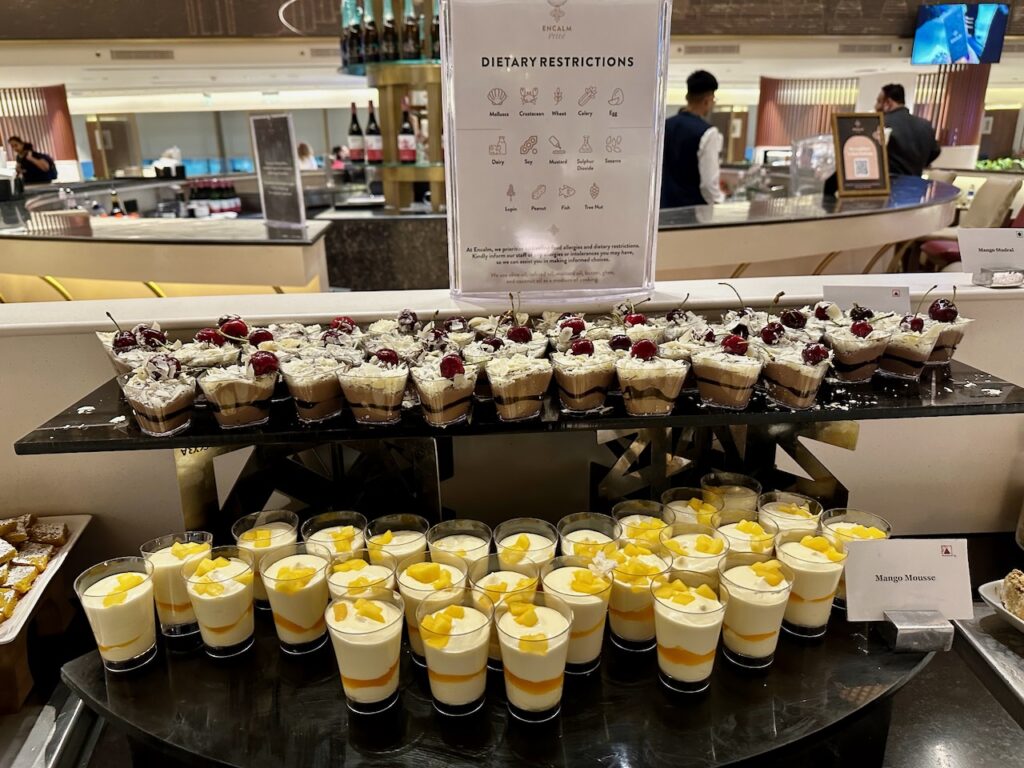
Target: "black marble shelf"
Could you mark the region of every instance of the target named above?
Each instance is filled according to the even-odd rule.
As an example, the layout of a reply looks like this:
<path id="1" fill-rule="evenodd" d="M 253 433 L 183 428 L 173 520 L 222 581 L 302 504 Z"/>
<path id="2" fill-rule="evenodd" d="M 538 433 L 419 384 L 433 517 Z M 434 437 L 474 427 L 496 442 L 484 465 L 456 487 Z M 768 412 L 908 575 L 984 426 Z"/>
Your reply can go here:
<path id="1" fill-rule="evenodd" d="M 217 663 L 201 654 L 181 655 L 162 653 L 143 670 L 121 675 L 105 673 L 96 651 L 64 665 L 62 679 L 90 707 L 143 745 L 190 764 L 250 767 L 371 765 L 460 768 L 482 766 L 722 766 L 757 757 L 815 735 L 893 694 L 928 664 L 929 654 L 892 654 L 866 625 L 848 623 L 836 612 L 829 632 L 820 642 L 808 644 L 783 636 L 773 668 L 763 673 L 741 672 L 719 657 L 708 692 L 695 696 L 670 695 L 659 685 L 654 654 L 623 654 L 607 642 L 600 670 L 584 678 L 567 678 L 561 715 L 550 724 L 527 726 L 507 716 L 502 677 L 490 672 L 487 703 L 477 715 L 449 720 L 434 713 L 424 673 L 403 653 L 401 704 L 381 716 L 361 717 L 348 715 L 331 644 L 304 658 L 287 657 L 280 650 L 268 615 L 258 616 L 255 648 L 229 663 Z"/>
<path id="2" fill-rule="evenodd" d="M 356 424 L 349 413 L 319 425 L 307 426 L 298 422 L 291 401 L 275 404 L 268 425 L 225 431 L 218 428 L 210 413 L 199 410 L 187 432 L 168 438 L 147 437 L 138 430 L 129 407 L 113 379 L 14 443 L 16 454 L 23 455 L 223 446 L 310 444 L 337 441 L 383 438 L 448 437 L 501 434 L 749 424 L 753 425 L 1024 413 L 1024 389 L 954 360 L 950 366 L 928 368 L 919 383 L 878 377 L 866 384 L 824 386 L 817 405 L 808 411 L 793 412 L 772 404 L 758 391 L 747 410 L 736 412 L 702 406 L 695 395 L 682 395 L 672 415 L 661 417 L 631 417 L 625 414 L 620 400 L 612 399 L 606 413 L 594 417 L 578 418 L 559 413 L 556 395 L 549 395 L 540 419 L 511 425 L 498 421 L 492 403 L 476 403 L 469 422 L 446 429 L 431 428 L 424 422 L 417 406 L 404 411 L 400 424 L 386 427 L 369 427 Z"/>

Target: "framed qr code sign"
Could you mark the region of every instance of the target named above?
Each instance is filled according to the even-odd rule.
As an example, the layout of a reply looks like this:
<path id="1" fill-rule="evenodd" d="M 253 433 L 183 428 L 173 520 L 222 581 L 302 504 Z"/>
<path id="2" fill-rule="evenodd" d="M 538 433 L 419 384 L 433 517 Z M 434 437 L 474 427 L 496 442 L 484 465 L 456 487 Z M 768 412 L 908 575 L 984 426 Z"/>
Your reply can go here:
<path id="1" fill-rule="evenodd" d="M 867 196 L 887 196 L 890 192 L 890 182 L 888 170 L 886 147 L 886 134 L 883 113 L 840 113 L 832 115 L 832 123 L 835 148 L 838 197 Z"/>

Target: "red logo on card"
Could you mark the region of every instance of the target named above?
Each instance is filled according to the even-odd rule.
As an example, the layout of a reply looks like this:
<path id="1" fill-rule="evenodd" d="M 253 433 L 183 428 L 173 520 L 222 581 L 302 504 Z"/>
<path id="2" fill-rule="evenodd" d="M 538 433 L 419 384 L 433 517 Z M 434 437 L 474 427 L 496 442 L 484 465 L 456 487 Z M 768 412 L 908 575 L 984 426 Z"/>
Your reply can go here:
<path id="1" fill-rule="evenodd" d="M 942 557 L 952 557 L 954 556 L 951 545 L 940 545 L 940 549 Z"/>

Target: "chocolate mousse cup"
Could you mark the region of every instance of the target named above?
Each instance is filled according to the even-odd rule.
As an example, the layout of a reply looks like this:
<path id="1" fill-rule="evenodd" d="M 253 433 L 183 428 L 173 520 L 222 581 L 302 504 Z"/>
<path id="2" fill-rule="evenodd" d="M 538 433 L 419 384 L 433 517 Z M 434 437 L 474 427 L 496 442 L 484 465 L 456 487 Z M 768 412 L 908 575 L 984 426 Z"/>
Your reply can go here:
<path id="1" fill-rule="evenodd" d="M 501 421 L 510 422 L 522 421 L 539 417 L 542 409 L 543 400 L 552 378 L 553 373 L 550 364 L 505 372 L 497 373 L 496 365 L 506 361 L 500 359 L 488 363 L 488 373 L 498 417 Z"/>
<path id="2" fill-rule="evenodd" d="M 791 361 L 772 360 L 765 363 L 762 372 L 766 393 L 771 400 L 780 405 L 795 410 L 806 410 L 815 404 L 818 392 L 829 368 L 829 364 L 827 360 L 815 365 L 802 364 Z"/>
<path id="3" fill-rule="evenodd" d="M 321 378 L 306 378 L 294 379 L 286 374 L 284 377 L 296 408 L 298 419 L 304 423 L 318 423 L 339 415 L 344 407 L 345 399 L 337 375 Z"/>
<path id="4" fill-rule="evenodd" d="M 938 325 L 933 325 L 922 333 L 898 330 L 891 336 L 888 344 L 879 362 L 879 373 L 888 377 L 909 380 L 918 380 L 929 360 L 940 334 L 941 330 Z"/>
<path id="5" fill-rule="evenodd" d="M 967 325 L 974 321 L 967 319 L 959 318 L 952 323 L 940 323 L 941 331 L 937 341 L 928 361 L 927 365 L 941 365 L 949 363 L 952 359 L 958 346 L 964 338 Z"/>
<path id="6" fill-rule="evenodd" d="M 374 376 L 365 376 L 360 374 L 362 366 L 339 374 L 339 379 L 346 399 L 357 423 L 370 425 L 388 425 L 398 423 L 401 419 L 401 411 L 402 401 L 408 377 L 408 369 L 403 365 L 381 374 Z"/>
<path id="7" fill-rule="evenodd" d="M 762 366 L 760 362 L 753 358 L 716 351 L 712 352 L 697 352 L 692 355 L 692 363 L 695 373 L 700 398 L 703 404 L 734 410 L 742 410 L 747 407 L 759 378 Z"/>
<path id="8" fill-rule="evenodd" d="M 272 397 L 278 376 L 275 372 L 256 377 L 249 381 L 239 379 L 225 380 L 211 379 L 209 373 L 200 380 L 200 386 L 219 426 L 223 429 L 230 429 L 261 425 L 269 420 Z"/>
<path id="9" fill-rule="evenodd" d="M 125 386 L 129 377 L 121 377 L 119 381 L 126 399 L 131 406 L 139 428 L 146 435 L 157 437 L 165 437 L 178 434 L 189 428 L 194 411 L 195 393 L 194 379 L 188 378 L 183 381 L 192 381 L 192 387 L 181 387 L 179 392 L 163 402 L 153 400 Z"/>
<path id="10" fill-rule="evenodd" d="M 600 358 L 593 355 L 573 356 L 567 354 L 553 356 L 552 362 L 561 405 L 564 412 L 571 414 L 584 414 L 594 412 L 603 408 L 609 390 L 613 388 L 616 379 L 615 364 L 616 358 L 610 355 Z"/>
<path id="11" fill-rule="evenodd" d="M 617 360 L 616 367 L 617 377 L 622 393 L 624 407 L 629 416 L 667 415 L 672 412 L 690 367 L 684 362 L 659 358 L 643 361 L 630 357 Z"/>
<path id="12" fill-rule="evenodd" d="M 824 342 L 833 350 L 832 374 L 828 379 L 840 382 L 851 383 L 865 382 L 871 379 L 878 367 L 889 341 L 889 334 L 876 331 L 864 339 L 851 335 L 848 329 L 844 329 L 840 332 L 826 331 Z"/>
<path id="13" fill-rule="evenodd" d="M 473 394 L 476 384 L 476 371 L 472 366 L 468 366 L 465 374 L 459 375 L 455 380 L 427 378 L 422 377 L 418 368 L 413 368 L 411 374 L 419 397 L 424 419 L 430 426 L 445 427 L 463 422 L 467 419 L 472 404 Z"/>

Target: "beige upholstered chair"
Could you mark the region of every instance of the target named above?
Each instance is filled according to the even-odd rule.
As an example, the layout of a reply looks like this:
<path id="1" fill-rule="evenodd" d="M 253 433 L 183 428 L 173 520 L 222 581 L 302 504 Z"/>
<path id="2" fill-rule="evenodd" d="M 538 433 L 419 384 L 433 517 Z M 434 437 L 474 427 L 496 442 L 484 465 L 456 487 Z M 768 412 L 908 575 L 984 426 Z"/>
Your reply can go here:
<path id="1" fill-rule="evenodd" d="M 927 180 L 953 184 L 957 176 L 956 171 L 934 170 L 927 170 Z"/>
<path id="2" fill-rule="evenodd" d="M 959 226 L 967 228 L 990 228 L 1003 226 L 1009 216 L 1012 203 L 1022 184 L 1021 179 L 1009 178 L 989 177 L 976 192 L 969 208 L 961 215 Z M 922 238 L 927 240 L 940 239 L 957 240 L 957 227 L 947 227 Z"/>

